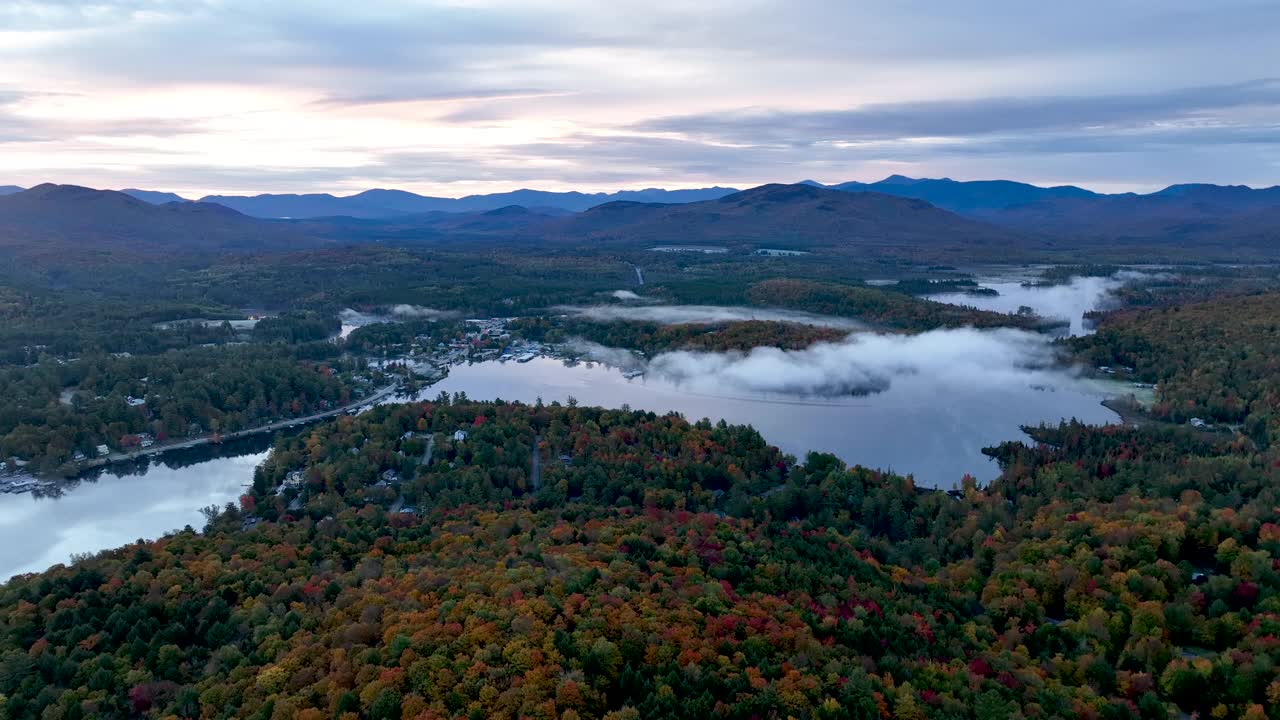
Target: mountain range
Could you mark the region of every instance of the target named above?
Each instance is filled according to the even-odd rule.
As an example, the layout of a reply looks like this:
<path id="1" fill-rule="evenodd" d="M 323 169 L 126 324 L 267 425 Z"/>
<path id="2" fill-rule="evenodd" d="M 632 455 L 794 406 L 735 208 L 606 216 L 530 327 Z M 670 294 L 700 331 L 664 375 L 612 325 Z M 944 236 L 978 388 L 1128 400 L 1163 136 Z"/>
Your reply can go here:
<path id="1" fill-rule="evenodd" d="M 650 189 L 609 193 L 553 192 L 523 189 L 510 192 L 452 198 L 424 196 L 400 190 L 375 189 L 344 197 L 327 194 L 286 194 L 247 196 L 206 196 L 200 201 L 221 204 L 252 216 L 266 218 L 306 218 L 336 216 L 363 218 L 386 218 L 431 212 L 482 212 L 515 205 L 530 208 L 549 208 L 577 212 L 611 201 L 624 200 L 643 202 L 684 203 L 720 197 L 736 191 L 730 188 L 712 188 L 677 190 Z"/>
<path id="2" fill-rule="evenodd" d="M 849 182 L 827 185 L 807 180 L 802 185 L 847 192 L 871 192 L 926 201 L 938 208 L 1007 228 L 1067 238 L 1158 239 L 1164 237 L 1192 238 L 1210 233 L 1268 233 L 1264 211 L 1280 205 L 1280 187 L 1262 188 L 1200 184 L 1174 185 L 1150 194 L 1104 194 L 1073 186 L 1044 187 L 1008 180 L 958 181 L 947 178 L 920 179 L 894 175 L 873 183 Z M 482 213 L 517 205 L 542 214 L 580 212 L 611 202 L 682 204 L 714 200 L 740 192 L 727 186 L 685 190 L 650 189 L 609 193 L 552 192 L 529 190 L 454 198 L 431 197 L 398 190 L 375 189 L 349 196 L 322 194 L 285 194 L 246 196 L 206 196 L 198 202 L 220 204 L 252 217 L 302 219 L 340 217 L 374 220 L 406 219 L 427 213 Z M 186 200 L 173 193 L 128 189 L 123 193 L 157 205 Z M 14 186 L 0 186 L 0 196 L 22 190 Z"/>
<path id="3" fill-rule="evenodd" d="M 0 196 L 0 250 L 15 257 L 58 266 L 112 256 L 131 259 L 240 251 L 283 250 L 314 246 L 322 241 L 288 224 L 273 223 L 249 217 L 218 204 L 185 201 L 154 205 L 121 192 L 66 185 L 44 184 L 27 190 Z"/>
<path id="4" fill-rule="evenodd" d="M 658 245 L 706 244 L 908 257 L 1024 258 L 1039 253 L 1117 251 L 1113 255 L 1226 260 L 1274 259 L 1280 255 L 1280 188 L 1256 189 L 1237 186 L 1175 185 L 1153 194 L 1100 194 L 1070 186 L 1046 188 L 1006 181 L 965 182 L 894 177 L 875 183 L 768 185 L 743 191 L 719 188 L 685 191 L 639 191 L 611 196 L 527 191 L 456 199 L 427 198 L 400 191 L 371 191 L 345 199 L 327 195 L 286 196 L 294 211 L 331 211 L 330 201 L 365 202 L 366 215 L 392 211 L 390 216 L 331 215 L 289 220 L 258 218 L 208 198 L 193 202 L 168 193 L 138 190 L 110 191 L 50 184 L 0 195 L 0 251 L 15 257 L 41 258 L 54 265 L 89 256 L 126 252 L 139 256 L 301 249 L 343 243 L 389 242 L 403 244 L 454 241 L 630 248 Z M 649 197 L 655 192 L 668 203 L 617 198 L 579 211 L 556 206 L 559 201 L 578 207 L 601 197 Z M 454 211 L 413 209 L 443 202 Z"/>

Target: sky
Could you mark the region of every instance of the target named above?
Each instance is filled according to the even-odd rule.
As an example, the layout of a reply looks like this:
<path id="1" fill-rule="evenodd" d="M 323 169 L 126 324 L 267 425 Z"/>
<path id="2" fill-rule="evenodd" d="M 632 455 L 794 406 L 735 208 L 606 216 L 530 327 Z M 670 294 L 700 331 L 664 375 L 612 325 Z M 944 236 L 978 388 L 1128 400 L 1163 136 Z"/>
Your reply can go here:
<path id="1" fill-rule="evenodd" d="M 1066 4 L 1013 0 L 544 0 L 330 1 L 6 0 L 0 4 L 0 185 L 54 182 L 173 191 L 187 195 L 310 192 L 345 194 L 382 186 L 447 197 L 519 189 L 606 191 L 646 187 L 750 186 L 769 182 L 875 180 L 890 174 L 1076 184 L 1102 191 L 1150 191 L 1179 181 L 1271 186 L 1280 183 L 1280 4 L 1271 0 L 1074 0 Z"/>

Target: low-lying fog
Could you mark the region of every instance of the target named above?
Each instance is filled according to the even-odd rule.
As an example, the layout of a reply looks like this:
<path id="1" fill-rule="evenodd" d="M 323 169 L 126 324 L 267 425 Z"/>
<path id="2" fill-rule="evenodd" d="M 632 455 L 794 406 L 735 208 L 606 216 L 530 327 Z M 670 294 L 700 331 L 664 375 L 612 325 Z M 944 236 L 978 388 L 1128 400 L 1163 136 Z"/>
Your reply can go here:
<path id="1" fill-rule="evenodd" d="M 820 343 L 798 351 L 761 346 L 746 352 L 702 352 L 680 351 L 659 354 L 646 362 L 629 351 L 581 341 L 569 342 L 569 347 L 583 357 L 627 370 L 640 370 L 695 392 L 710 394 L 757 394 L 829 399 L 883 392 L 898 378 L 924 379 L 941 387 L 985 388 L 1018 384 L 1043 387 L 1074 383 L 1078 373 L 1057 363 L 1054 352 L 1046 336 L 1013 329 L 980 330 L 965 328 L 936 330 L 913 335 L 901 335 L 855 332 L 840 342 Z"/>
<path id="2" fill-rule="evenodd" d="M 1113 293 L 1129 282 L 1146 276 L 1142 272 L 1123 271 L 1109 277 L 1075 277 L 1065 284 L 1046 286 L 1025 286 L 1018 279 L 1005 279 L 979 282 L 981 287 L 997 290 L 998 296 L 980 295 L 958 292 L 929 295 L 928 300 L 1005 313 L 1015 313 L 1023 306 L 1029 307 L 1039 316 L 1048 319 L 1059 319 L 1069 323 L 1069 334 L 1074 336 L 1088 333 L 1084 323 L 1084 315 L 1091 310 L 1108 309 Z"/>
<path id="3" fill-rule="evenodd" d="M 381 312 L 361 312 L 348 307 L 337 313 L 341 326 L 339 337 L 346 338 L 354 329 L 376 323 L 395 322 L 414 319 L 426 319 L 430 320 L 449 319 L 461 317 L 461 313 L 420 306 L 405 304 L 398 304 L 390 307 Z"/>
<path id="4" fill-rule="evenodd" d="M 778 321 L 851 330 L 866 329 L 867 325 L 851 319 L 778 309 L 700 305 L 661 305 L 631 306 L 602 305 L 598 306 L 558 306 L 555 310 L 590 320 L 601 322 L 628 321 L 640 321 L 667 324 L 709 324 L 723 322 L 753 320 Z"/>

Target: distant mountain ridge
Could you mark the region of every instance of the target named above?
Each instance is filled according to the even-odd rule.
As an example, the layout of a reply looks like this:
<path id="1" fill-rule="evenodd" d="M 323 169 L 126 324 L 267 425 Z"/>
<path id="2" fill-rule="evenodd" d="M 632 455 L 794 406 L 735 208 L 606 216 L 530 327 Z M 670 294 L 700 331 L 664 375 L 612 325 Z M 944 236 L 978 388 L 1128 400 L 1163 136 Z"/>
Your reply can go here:
<path id="1" fill-rule="evenodd" d="M 1193 183 L 1173 185 L 1152 193 L 1105 194 L 1070 185 L 1047 187 L 1006 180 L 964 181 L 893 176 L 871 183 L 853 181 L 828 185 L 809 180 L 792 186 L 856 193 L 866 192 L 924 201 L 941 210 L 1017 232 L 1064 240 L 1212 244 L 1225 248 L 1230 239 L 1245 237 L 1254 248 L 1280 247 L 1280 229 L 1270 222 L 1280 207 L 1280 186 L 1264 188 Z M 366 231 L 387 239 L 410 238 L 419 230 L 442 233 L 514 232 L 525 227 L 543 226 L 554 215 L 585 212 L 612 203 L 679 205 L 718 200 L 743 191 L 718 186 L 691 190 L 650 189 L 609 193 L 554 192 L 529 190 L 454 198 L 431 197 L 400 190 L 375 189 L 344 197 L 327 194 L 295 194 L 244 196 L 207 196 L 198 202 L 228 207 L 253 218 L 318 220 L 345 239 L 356 240 Z M 155 204 L 191 202 L 173 193 L 128 189 L 122 193 Z M 433 214 L 473 215 L 514 207 L 527 208 L 531 214 L 498 218 L 444 218 Z M 0 186 L 0 197 L 22 193 L 16 186 Z M 341 218 L 383 223 L 375 226 L 346 223 Z M 633 211 L 614 207 L 608 213 L 621 215 Z"/>
<path id="2" fill-rule="evenodd" d="M 328 243 L 285 223 L 275 223 L 246 216 L 222 205 L 194 202 L 149 203 L 122 192 L 67 185 L 43 184 L 25 191 L 0 196 L 0 254 L 61 265 L 108 257 L 129 261 L 141 258 L 227 252 L 298 249 Z"/>
<path id="3" fill-rule="evenodd" d="M 164 192 L 143 190 L 130 188 L 119 191 L 125 194 L 135 198 L 149 203 L 158 205 L 173 202 L 190 202 L 189 200 L 171 192 Z"/>
<path id="4" fill-rule="evenodd" d="M 798 184 L 769 184 L 715 199 L 679 205 L 617 201 L 543 225 L 541 230 L 550 236 L 602 244 L 639 245 L 653 244 L 744 245 L 750 248 L 821 249 L 840 253 L 883 252 L 893 255 L 910 255 L 916 250 L 939 251 L 983 246 L 995 248 L 1045 248 L 1042 239 L 963 217 L 922 200 L 872 192 L 851 192 Z"/>
<path id="5" fill-rule="evenodd" d="M 574 212 L 579 212 L 610 201 L 627 200 L 646 202 L 684 203 L 721 197 L 737 191 L 731 188 L 712 187 L 708 188 L 680 190 L 649 189 L 608 193 L 556 192 L 523 189 L 510 192 L 451 198 L 424 196 L 401 190 L 375 189 L 348 196 L 336 196 L 329 194 L 272 194 L 252 196 L 206 196 L 200 201 L 224 205 L 251 216 L 263 218 L 308 218 L 344 216 L 367 219 L 376 219 L 435 212 L 484 212 L 514 205 L 533 208 L 552 208 Z"/>
<path id="6" fill-rule="evenodd" d="M 1043 187 L 1019 182 L 1004 180 L 976 181 L 956 181 L 948 178 L 936 179 L 917 179 L 897 174 L 873 183 L 865 183 L 854 181 L 830 185 L 813 184 L 831 189 L 847 191 L 868 191 L 923 200 L 943 209 L 962 214 L 996 210 L 1027 203 L 1062 198 L 1095 197 L 1097 193 L 1074 186 Z"/>

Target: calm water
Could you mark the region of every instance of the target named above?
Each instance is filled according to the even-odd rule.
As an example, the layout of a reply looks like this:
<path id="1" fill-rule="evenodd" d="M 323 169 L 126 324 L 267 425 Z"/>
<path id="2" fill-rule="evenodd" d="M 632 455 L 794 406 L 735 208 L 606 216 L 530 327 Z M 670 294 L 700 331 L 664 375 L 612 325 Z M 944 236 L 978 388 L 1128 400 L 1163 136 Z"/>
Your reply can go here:
<path id="1" fill-rule="evenodd" d="M 979 451 L 984 446 L 1022 437 L 1019 426 L 1073 417 L 1094 423 L 1115 420 L 1115 415 L 1098 404 L 1107 394 L 1106 388 L 1062 376 L 1049 383 L 966 383 L 925 372 L 895 377 L 887 391 L 869 396 L 813 399 L 742 392 L 698 392 L 653 375 L 627 379 L 618 369 L 591 363 L 568 367 L 560 360 L 539 358 L 527 363 L 489 362 L 453 367 L 449 377 L 420 394 L 429 399 L 441 392 L 464 392 L 473 400 L 566 401 L 573 396 L 580 404 L 679 412 L 691 419 L 708 418 L 752 425 L 784 451 L 799 456 L 810 450 L 833 452 L 846 460 L 914 475 L 921 484 L 951 487 L 967 472 L 985 481 L 996 477 L 997 467 Z M 106 474 L 71 485 L 59 498 L 0 494 L 0 580 L 67 562 L 72 553 L 94 552 L 144 538 L 154 538 L 187 525 L 203 527 L 202 507 L 234 501 L 251 480 L 254 467 L 265 458 L 271 439 L 267 435 L 233 447 L 207 448 L 136 467 L 128 476 Z"/>
<path id="2" fill-rule="evenodd" d="M 67 563 L 71 555 L 117 547 L 141 538 L 152 539 L 187 525 L 200 529 L 205 521 L 200 508 L 236 500 L 252 478 L 254 468 L 267 456 L 265 449 L 236 456 L 206 459 L 179 468 L 156 463 L 141 467 L 138 474 L 118 476 L 106 474 L 96 478 L 79 480 L 58 497 L 40 497 L 30 494 L 0 496 L 0 582 L 20 573 L 41 571 L 57 563 Z"/>
<path id="3" fill-rule="evenodd" d="M 966 471 L 983 481 L 995 478 L 999 469 L 979 450 L 1002 441 L 1024 438 L 1019 426 L 1072 418 L 1099 423 L 1114 421 L 1117 416 L 1099 404 L 1110 392 L 1105 386 L 1063 378 L 1062 383 L 1039 390 L 1027 385 L 979 390 L 961 385 L 942 388 L 924 376 L 896 378 L 888 391 L 868 396 L 819 401 L 750 394 L 709 394 L 692 392 L 664 379 L 646 377 L 627 379 L 617 370 L 603 365 L 567 367 L 560 361 L 542 357 L 527 363 L 488 362 L 453 368 L 449 377 L 421 394 L 428 399 L 442 391 L 463 392 L 472 400 L 566 401 L 571 396 L 583 405 L 623 406 L 659 412 L 674 410 L 691 419 L 707 418 L 751 425 L 782 450 L 800 457 L 809 450 L 832 452 L 850 462 L 912 474 L 922 484 L 946 487 L 957 485 Z"/>

